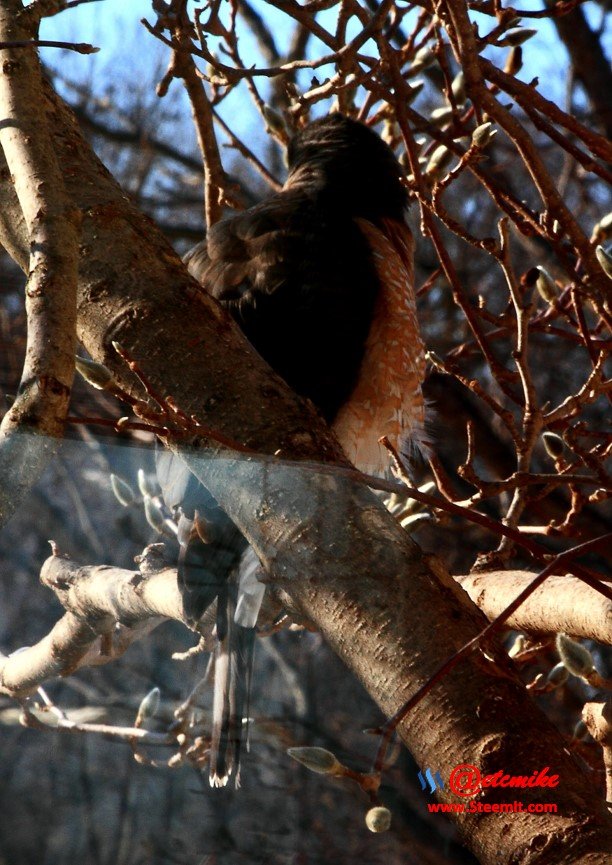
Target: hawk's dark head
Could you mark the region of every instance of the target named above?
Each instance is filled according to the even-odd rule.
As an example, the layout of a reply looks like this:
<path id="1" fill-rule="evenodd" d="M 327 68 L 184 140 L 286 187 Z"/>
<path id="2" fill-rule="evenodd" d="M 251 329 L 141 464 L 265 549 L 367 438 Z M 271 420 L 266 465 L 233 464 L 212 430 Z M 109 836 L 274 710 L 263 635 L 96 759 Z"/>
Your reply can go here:
<path id="1" fill-rule="evenodd" d="M 407 202 L 407 193 L 401 182 L 402 170 L 391 148 L 372 130 L 362 123 L 337 113 L 311 123 L 297 134 L 290 143 L 288 151 L 289 174 L 286 187 L 304 186 L 326 197 L 331 206 L 348 211 L 352 217 L 358 216 L 375 221 L 382 216 L 402 221 Z"/>

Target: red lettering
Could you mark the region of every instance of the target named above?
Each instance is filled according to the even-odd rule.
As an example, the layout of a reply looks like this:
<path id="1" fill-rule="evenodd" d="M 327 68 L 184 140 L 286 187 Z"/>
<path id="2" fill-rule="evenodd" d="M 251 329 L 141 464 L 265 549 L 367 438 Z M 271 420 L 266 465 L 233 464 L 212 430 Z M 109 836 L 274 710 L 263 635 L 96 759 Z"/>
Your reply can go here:
<path id="1" fill-rule="evenodd" d="M 544 767 L 538 774 L 533 786 L 550 787 L 554 787 L 558 786 L 559 780 L 559 775 L 554 775 L 550 776 L 546 774 L 551 767 Z"/>
<path id="2" fill-rule="evenodd" d="M 507 786 L 512 787 L 519 787 L 523 788 L 528 786 L 529 782 L 529 778 L 526 776 L 510 776 Z"/>

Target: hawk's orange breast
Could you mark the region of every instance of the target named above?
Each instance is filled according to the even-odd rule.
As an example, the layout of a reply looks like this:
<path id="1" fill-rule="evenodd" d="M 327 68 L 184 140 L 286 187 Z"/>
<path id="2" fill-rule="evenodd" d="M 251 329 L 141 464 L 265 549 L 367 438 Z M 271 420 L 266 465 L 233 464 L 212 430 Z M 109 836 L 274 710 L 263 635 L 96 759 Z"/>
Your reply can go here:
<path id="1" fill-rule="evenodd" d="M 368 474 L 385 474 L 389 465 L 388 455 L 378 440 L 385 435 L 396 448 L 411 446 L 424 447 L 424 402 L 421 387 L 425 372 L 425 350 L 418 326 L 413 280 L 413 260 L 414 242 L 409 228 L 393 220 L 384 220 L 382 230 L 362 218 L 356 220 L 369 245 L 379 280 L 380 288 L 357 382 L 348 401 L 340 409 L 333 423 L 333 428 L 346 454 L 356 467 Z"/>

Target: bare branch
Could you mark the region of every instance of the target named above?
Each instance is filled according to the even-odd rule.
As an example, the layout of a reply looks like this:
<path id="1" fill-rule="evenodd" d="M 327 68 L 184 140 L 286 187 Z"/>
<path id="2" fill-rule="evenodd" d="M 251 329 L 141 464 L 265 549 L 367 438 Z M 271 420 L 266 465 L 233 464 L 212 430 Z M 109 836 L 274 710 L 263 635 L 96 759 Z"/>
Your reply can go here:
<path id="1" fill-rule="evenodd" d="M 55 592 L 67 612 L 47 636 L 37 644 L 0 661 L 0 691 L 21 698 L 34 693 L 43 682 L 53 677 L 70 675 L 79 667 L 110 662 L 123 654 L 131 643 L 146 636 L 164 620 L 173 619 L 189 627 L 177 581 L 176 569 L 170 569 L 158 563 L 153 571 L 147 563 L 154 560 L 154 553 L 141 559 L 141 571 L 136 572 L 103 566 L 83 567 L 56 552 L 44 564 L 41 570 L 41 581 Z M 198 631 L 205 640 L 204 646 L 210 650 L 212 646 L 210 635 L 214 621 L 214 611 L 198 625 Z"/>
<path id="2" fill-rule="evenodd" d="M 533 634 L 556 634 L 562 632 L 612 645 L 612 604 L 610 600 L 572 576 L 551 576 L 543 586 L 530 595 L 507 621 L 508 627 Z M 494 619 L 533 581 L 534 573 L 510 570 L 497 572 L 481 572 L 455 578 L 490 620 Z"/>
<path id="3" fill-rule="evenodd" d="M 28 234 L 29 255 L 26 306 L 28 321 L 28 342 L 18 398 L 4 418 L 0 435 L 0 522 L 4 522 L 13 511 L 50 456 L 53 439 L 62 435 L 74 370 L 78 238 L 80 215 L 66 194 L 61 171 L 50 132 L 51 119 L 42 108 L 42 76 L 36 53 L 10 48 L 1 52 L 0 95 L 3 121 L 0 131 L 0 140 L 24 219 L 24 228 Z M 0 9 L 0 35 L 7 42 L 30 35 L 18 18 L 21 2 L 12 0 Z"/>
<path id="4" fill-rule="evenodd" d="M 97 53 L 100 49 L 88 43 L 77 43 L 47 40 L 13 40 L 11 41 L 0 41 L 0 50 L 14 48 L 37 47 L 35 48 L 46 47 L 53 47 L 65 50 L 71 50 L 83 54 L 90 54 Z"/>

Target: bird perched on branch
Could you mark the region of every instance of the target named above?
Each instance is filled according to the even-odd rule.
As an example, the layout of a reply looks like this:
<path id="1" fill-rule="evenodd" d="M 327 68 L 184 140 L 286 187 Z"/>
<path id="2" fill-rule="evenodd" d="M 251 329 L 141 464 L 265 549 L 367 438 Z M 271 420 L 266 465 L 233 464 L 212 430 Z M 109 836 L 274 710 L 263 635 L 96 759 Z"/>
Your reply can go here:
<path id="1" fill-rule="evenodd" d="M 378 439 L 385 434 L 400 452 L 425 447 L 424 404 L 421 389 L 426 358 L 417 323 L 413 281 L 413 240 L 405 219 L 407 199 L 400 166 L 391 148 L 369 127 L 336 113 L 307 125 L 293 138 L 288 149 L 288 177 L 281 191 L 253 207 L 216 224 L 186 258 L 189 270 L 205 289 L 227 309 L 259 354 L 297 393 L 311 400 L 334 430 L 346 454 L 357 468 L 369 474 L 385 474 L 389 460 Z M 192 590 L 199 590 L 202 608 L 217 596 L 217 650 L 210 782 L 223 785 L 232 771 L 237 777 L 240 743 L 249 685 L 256 602 L 241 613 L 236 575 L 253 590 L 254 556 L 245 567 L 242 544 L 236 548 L 234 527 L 210 499 L 202 503 L 203 490 L 192 479 L 178 478 L 167 464 L 162 471 L 162 483 L 171 504 L 184 506 L 180 578 Z M 193 535 L 193 517 L 200 517 L 199 535 L 209 545 L 197 567 L 189 568 L 189 540 Z"/>

